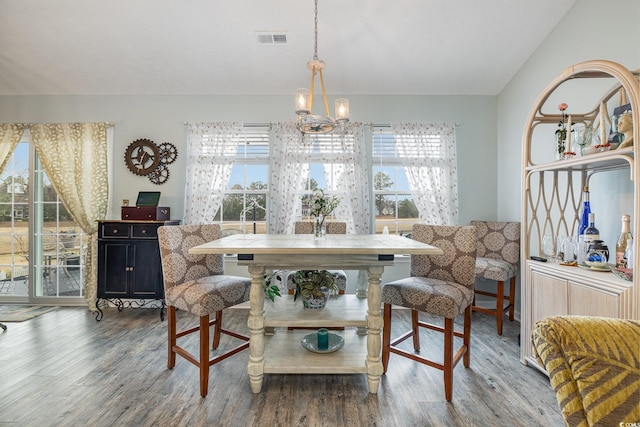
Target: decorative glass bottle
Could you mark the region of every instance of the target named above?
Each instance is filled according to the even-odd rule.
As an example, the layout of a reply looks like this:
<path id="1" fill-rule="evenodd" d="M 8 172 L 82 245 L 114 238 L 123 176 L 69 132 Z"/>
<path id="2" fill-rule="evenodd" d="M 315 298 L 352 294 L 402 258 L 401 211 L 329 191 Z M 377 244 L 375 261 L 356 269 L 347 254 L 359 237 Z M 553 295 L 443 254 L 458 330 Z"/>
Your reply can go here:
<path id="1" fill-rule="evenodd" d="M 617 242 L 616 243 L 616 267 L 621 268 L 627 268 L 625 254 L 627 247 L 627 240 L 632 239 L 632 235 L 630 231 L 630 216 L 625 214 L 626 215 L 622 215 L 622 222 L 621 233 Z"/>
<path id="2" fill-rule="evenodd" d="M 581 220 L 579 229 L 578 238 L 579 242 L 584 241 L 584 231 L 588 228 L 589 224 L 589 215 L 591 212 L 590 208 L 589 193 L 589 187 L 585 185 L 583 195 L 583 203 L 581 215 Z"/>
<path id="3" fill-rule="evenodd" d="M 584 231 L 583 238 L 584 242 L 588 244 L 593 242 L 595 240 L 599 240 L 599 231 L 595 225 L 595 214 L 590 212 L 589 217 L 589 225 Z"/>

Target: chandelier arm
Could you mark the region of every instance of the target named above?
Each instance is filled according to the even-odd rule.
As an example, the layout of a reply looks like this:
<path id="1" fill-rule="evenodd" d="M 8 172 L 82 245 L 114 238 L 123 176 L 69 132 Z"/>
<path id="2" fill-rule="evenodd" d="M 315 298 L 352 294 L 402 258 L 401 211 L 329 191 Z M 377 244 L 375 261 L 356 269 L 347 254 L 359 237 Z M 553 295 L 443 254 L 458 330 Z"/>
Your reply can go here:
<path id="1" fill-rule="evenodd" d="M 313 115 L 313 101 L 315 85 L 316 70 L 314 67 L 312 70 L 311 82 L 309 96 L 309 113 Z"/>
<path id="2" fill-rule="evenodd" d="M 322 69 L 320 69 L 319 72 L 323 98 L 325 107 L 326 116 L 328 117 L 330 116 L 329 111 L 328 103 L 327 100 L 325 86 L 323 76 Z"/>

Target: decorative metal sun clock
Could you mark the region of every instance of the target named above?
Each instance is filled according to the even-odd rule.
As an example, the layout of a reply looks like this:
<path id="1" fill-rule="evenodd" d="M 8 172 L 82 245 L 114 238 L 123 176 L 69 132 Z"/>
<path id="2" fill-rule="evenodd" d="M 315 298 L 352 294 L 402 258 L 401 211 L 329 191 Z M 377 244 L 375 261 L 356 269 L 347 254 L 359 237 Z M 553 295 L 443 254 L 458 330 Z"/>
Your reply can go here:
<path id="1" fill-rule="evenodd" d="M 164 184 L 169 178 L 169 172 L 168 165 L 174 162 L 177 158 L 177 148 L 172 144 L 167 142 L 157 145 L 152 141 L 148 139 L 139 139 L 132 142 L 125 151 L 124 157 L 125 163 L 130 171 L 135 174 L 141 176 L 147 176 L 151 182 L 157 185 Z"/>

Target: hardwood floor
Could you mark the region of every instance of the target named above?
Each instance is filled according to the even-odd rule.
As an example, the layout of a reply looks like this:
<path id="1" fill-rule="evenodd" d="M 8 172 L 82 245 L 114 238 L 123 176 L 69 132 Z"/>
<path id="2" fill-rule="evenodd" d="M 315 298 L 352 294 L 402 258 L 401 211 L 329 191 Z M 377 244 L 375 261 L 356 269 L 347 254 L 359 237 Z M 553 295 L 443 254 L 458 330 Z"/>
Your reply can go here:
<path id="1" fill-rule="evenodd" d="M 160 322 L 158 309 L 107 309 L 100 323 L 85 308 L 65 307 L 25 322 L 8 324 L 8 330 L 0 333 L 0 426 L 347 426 L 560 426 L 564 425 L 547 377 L 520 363 L 517 340 L 519 323 L 506 321 L 503 336 L 496 335 L 494 317 L 474 312 L 472 326 L 471 368 L 465 369 L 461 362 L 454 370 L 453 403 L 444 400 L 442 372 L 392 354 L 387 374 L 382 377 L 378 395 L 369 394 L 365 375 L 266 375 L 261 394 L 251 394 L 246 368 L 249 350 L 211 367 L 209 396 L 203 399 L 199 396 L 198 369 L 180 357 L 173 371 L 166 368 L 166 322 Z M 247 332 L 245 308 L 225 311 L 225 326 Z M 421 335 L 423 353 L 441 353 L 439 341 L 426 332 Z M 393 331 L 403 333 L 409 319 L 408 310 L 394 310 Z M 220 348 L 232 347 L 239 341 L 223 336 Z M 178 313 L 181 326 L 188 324 L 185 313 Z M 189 344 L 198 347 L 194 336 Z"/>

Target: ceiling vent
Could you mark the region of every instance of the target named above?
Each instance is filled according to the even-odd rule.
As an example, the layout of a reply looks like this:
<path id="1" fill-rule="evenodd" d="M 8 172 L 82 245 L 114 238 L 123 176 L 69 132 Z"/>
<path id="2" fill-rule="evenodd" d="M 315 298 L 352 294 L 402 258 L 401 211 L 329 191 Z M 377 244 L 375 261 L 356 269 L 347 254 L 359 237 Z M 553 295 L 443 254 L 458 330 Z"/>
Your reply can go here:
<path id="1" fill-rule="evenodd" d="M 256 32 L 258 44 L 287 44 L 287 37 L 286 33 L 274 33 Z"/>

